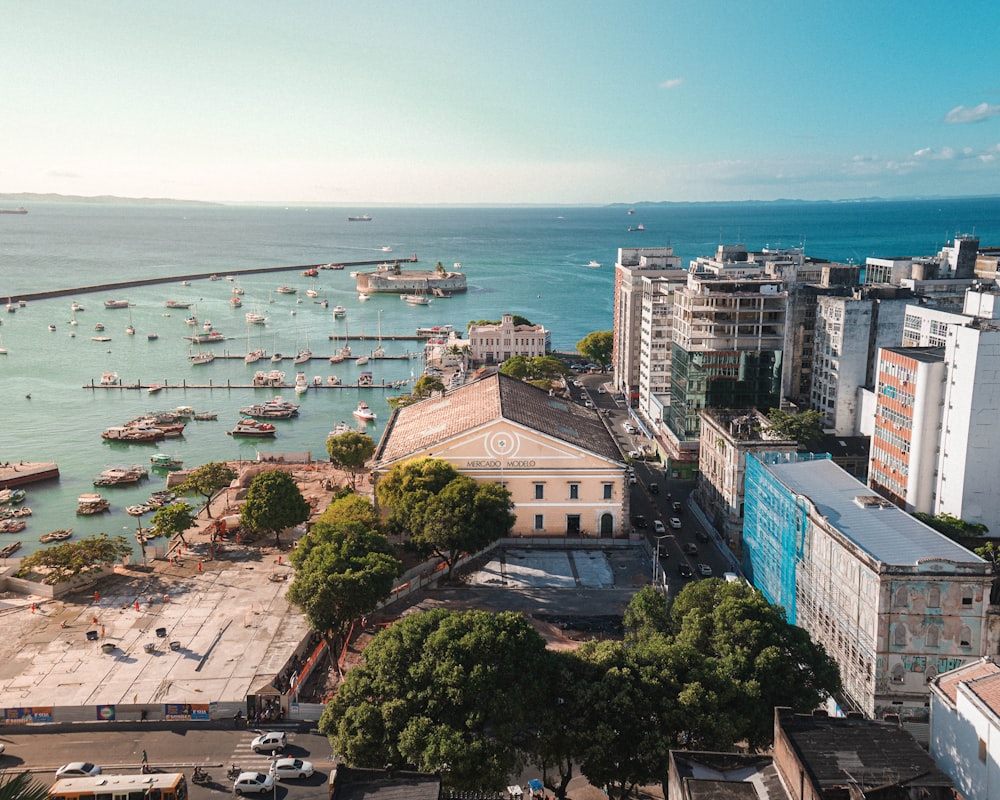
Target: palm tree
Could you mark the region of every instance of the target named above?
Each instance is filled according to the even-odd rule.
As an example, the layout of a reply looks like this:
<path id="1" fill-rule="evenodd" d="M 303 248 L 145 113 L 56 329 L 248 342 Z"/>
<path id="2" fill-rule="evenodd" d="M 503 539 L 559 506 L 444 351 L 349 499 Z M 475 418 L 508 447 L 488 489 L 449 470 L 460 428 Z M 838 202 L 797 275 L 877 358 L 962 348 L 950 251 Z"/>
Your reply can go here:
<path id="1" fill-rule="evenodd" d="M 0 773 L 0 800 L 44 800 L 48 795 L 48 787 L 34 780 L 31 773 L 27 771 L 19 773 L 6 772 Z"/>

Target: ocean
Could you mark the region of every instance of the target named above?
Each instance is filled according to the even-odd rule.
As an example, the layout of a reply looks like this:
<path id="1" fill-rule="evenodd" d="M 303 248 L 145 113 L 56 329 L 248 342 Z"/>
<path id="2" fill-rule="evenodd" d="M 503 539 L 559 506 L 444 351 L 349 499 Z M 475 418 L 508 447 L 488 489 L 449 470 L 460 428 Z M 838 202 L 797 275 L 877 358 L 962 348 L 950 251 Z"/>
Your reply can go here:
<path id="1" fill-rule="evenodd" d="M 104 487 L 112 512 L 94 517 L 75 516 L 76 499 L 105 467 L 120 464 L 145 464 L 156 451 L 176 456 L 192 467 L 211 460 L 254 459 L 258 452 L 309 452 L 324 458 L 326 435 L 339 420 L 355 424 L 351 412 L 364 398 L 379 416 L 367 429 L 377 440 L 391 411 L 385 400 L 400 389 L 312 389 L 297 397 L 290 388 L 279 393 L 301 405 L 299 418 L 279 422 L 274 440 L 235 439 L 227 435 L 243 407 L 275 395 L 273 390 L 228 388 L 249 382 L 256 369 L 281 368 L 292 382 L 297 368 L 289 362 L 246 364 L 239 358 L 192 367 L 185 316 L 194 313 L 228 338 L 210 346 L 215 353 L 241 354 L 259 347 L 289 355 L 307 346 L 317 357 L 301 367 L 310 379 L 334 376 L 354 384 L 361 369 L 373 371 L 375 383 L 404 381 L 420 374 L 419 359 L 378 360 L 360 368 L 351 361 L 333 365 L 326 360 L 337 345 L 330 335 L 366 338 L 350 344 L 356 357 L 375 349 L 381 329 L 386 353 L 400 356 L 420 348 L 417 342 L 393 341 L 391 335 L 413 335 L 417 326 L 450 324 L 463 331 L 468 322 L 515 312 L 550 329 L 555 350 L 571 350 L 585 334 L 612 326 L 613 269 L 618 247 L 672 247 L 684 262 L 713 253 L 719 243 L 745 243 L 749 249 L 802 246 L 810 257 L 861 264 L 869 256 L 933 255 L 958 234 L 977 234 L 983 246 L 1000 246 L 1000 198 L 841 203 L 639 204 L 630 215 L 626 206 L 483 208 L 329 208 L 147 204 L 36 203 L 25 216 L 0 215 L 0 306 L 24 293 L 201 272 L 225 275 L 243 269 L 418 257 L 422 268 L 461 263 L 470 291 L 415 308 L 388 294 L 360 302 L 348 271 L 323 271 L 313 280 L 292 272 L 137 287 L 114 295 L 130 302 L 130 309 L 105 310 L 106 292 L 30 302 L 15 313 L 0 313 L 0 409 L 0 461 L 57 461 L 61 479 L 27 487 L 32 514 L 23 532 L 3 536 L 24 542 L 19 557 L 40 548 L 37 537 L 50 530 L 72 527 L 76 538 L 97 533 L 132 535 L 137 522 L 123 511 L 164 486 L 164 476 L 156 474 L 137 488 Z M 218 414 L 218 421 L 191 422 L 183 437 L 150 445 L 108 444 L 100 432 L 144 413 L 183 405 Z M 124 383 L 212 383 L 214 389 L 110 390 L 85 388 L 107 371 L 116 371 Z M 268 317 L 268 325 L 247 330 L 244 313 L 256 310 Z M 235 284 L 244 290 L 241 309 L 228 305 Z M 193 303 L 189 311 L 165 308 L 168 298 Z M 371 213 L 372 222 L 348 222 L 347 215 Z M 283 283 L 298 289 L 294 296 L 274 292 Z M 334 319 L 332 307 L 346 305 L 346 317 Z M 86 310 L 71 313 L 73 300 Z M 641 222 L 645 231 L 628 232 Z"/>

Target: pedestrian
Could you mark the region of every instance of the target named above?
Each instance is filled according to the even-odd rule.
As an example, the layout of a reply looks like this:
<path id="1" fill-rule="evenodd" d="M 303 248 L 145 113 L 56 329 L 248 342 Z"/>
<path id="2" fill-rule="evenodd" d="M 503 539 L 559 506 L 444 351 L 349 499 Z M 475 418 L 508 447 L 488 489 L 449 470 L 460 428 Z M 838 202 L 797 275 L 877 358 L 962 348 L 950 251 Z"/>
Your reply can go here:
<path id="1" fill-rule="evenodd" d="M 148 759 L 146 750 L 144 749 L 142 752 L 142 756 L 141 758 L 143 766 L 148 764 Z"/>

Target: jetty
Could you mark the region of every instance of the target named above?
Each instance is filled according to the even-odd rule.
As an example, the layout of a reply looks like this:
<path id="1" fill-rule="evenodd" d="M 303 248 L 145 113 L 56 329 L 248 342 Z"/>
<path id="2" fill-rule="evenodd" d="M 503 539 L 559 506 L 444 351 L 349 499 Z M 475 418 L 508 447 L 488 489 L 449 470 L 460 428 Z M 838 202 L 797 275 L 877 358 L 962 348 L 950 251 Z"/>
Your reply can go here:
<path id="1" fill-rule="evenodd" d="M 0 462 L 0 488 L 9 488 L 60 477 L 57 462 L 29 462 L 19 461 L 18 463 L 8 462 Z"/>
<path id="2" fill-rule="evenodd" d="M 81 294 L 90 294 L 102 292 L 117 293 L 124 289 L 142 286 L 174 283 L 186 280 L 211 280 L 218 272 L 203 272 L 161 277 L 146 278 L 120 282 L 81 286 L 69 288 L 21 294 L 13 297 L 11 302 L 48 299 Z M 259 267 L 226 271 L 226 275 L 238 276 L 286 272 L 297 270 L 326 269 L 328 264 L 320 264 Z M 353 262 L 338 262 L 335 269 L 350 268 L 378 267 L 383 261 L 378 259 Z M 417 263 L 417 257 L 415 253 L 412 257 L 394 260 L 409 263 Z"/>
<path id="3" fill-rule="evenodd" d="M 132 390 L 147 390 L 154 385 L 159 390 L 179 389 L 184 390 L 200 389 L 205 390 L 258 389 L 276 390 L 295 388 L 295 383 L 268 384 L 264 386 L 247 383 L 235 383 L 229 380 L 218 382 L 196 383 L 185 380 L 172 383 L 166 380 L 156 381 L 152 383 L 146 383 L 141 380 L 134 383 L 103 384 L 93 380 L 89 383 L 82 385 L 82 389 L 127 391 Z M 393 381 L 373 381 L 369 383 L 345 383 L 329 384 L 325 380 L 319 383 L 308 382 L 309 389 L 397 389 L 414 382 L 413 379 L 401 379 Z"/>

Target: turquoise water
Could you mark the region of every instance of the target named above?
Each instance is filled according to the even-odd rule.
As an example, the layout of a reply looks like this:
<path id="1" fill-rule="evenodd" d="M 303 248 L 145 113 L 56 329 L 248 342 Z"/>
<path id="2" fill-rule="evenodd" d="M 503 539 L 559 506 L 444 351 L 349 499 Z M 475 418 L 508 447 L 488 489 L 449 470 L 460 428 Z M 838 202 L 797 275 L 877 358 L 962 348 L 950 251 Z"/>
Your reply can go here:
<path id="1" fill-rule="evenodd" d="M 240 358 L 190 366 L 186 311 L 164 308 L 166 299 L 193 301 L 192 311 L 230 338 L 210 349 L 242 355 L 248 346 L 245 312 L 256 309 L 270 318 L 266 327 L 249 331 L 249 346 L 289 354 L 307 345 L 319 357 L 303 368 L 309 378 L 335 375 L 352 384 L 362 369 L 373 371 L 376 382 L 404 380 L 420 372 L 420 361 L 406 359 L 330 365 L 331 334 L 365 335 L 366 344 L 351 342 L 356 356 L 374 349 L 378 333 L 412 335 L 417 326 L 450 323 L 463 330 L 468 321 L 517 312 L 550 329 L 555 349 L 570 349 L 589 331 L 612 327 L 613 265 L 618 247 L 672 245 L 684 261 L 712 253 L 719 242 L 744 242 L 751 248 L 805 245 L 809 256 L 861 263 L 866 257 L 934 253 L 957 233 L 977 233 L 984 245 L 1000 245 L 1000 199 L 854 204 L 721 204 L 638 206 L 631 216 L 624 207 L 481 209 L 322 209 L 173 205 L 169 206 L 36 204 L 27 216 L 0 216 L 0 303 L 24 293 L 108 282 L 203 272 L 224 275 L 238 269 L 418 256 L 423 267 L 461 262 L 470 291 L 415 308 L 390 295 L 359 302 L 348 271 L 321 271 L 314 282 L 293 272 L 241 277 L 243 308 L 229 307 L 233 282 L 203 280 L 186 287 L 173 283 L 128 289 L 131 310 L 104 310 L 105 293 L 32 302 L 12 315 L 1 312 L 0 339 L 9 352 L 0 361 L 0 461 L 58 461 L 61 480 L 28 487 L 28 503 L 35 512 L 20 535 L 23 556 L 38 547 L 37 537 L 50 530 L 72 526 L 78 535 L 131 532 L 136 526 L 123 507 L 143 500 L 165 480 L 157 475 L 136 489 L 106 489 L 113 512 L 92 518 L 75 517 L 76 498 L 107 465 L 146 463 L 155 451 L 176 455 L 192 466 L 218 459 L 255 459 L 257 452 L 310 452 L 323 457 L 326 434 L 365 398 L 379 416 L 368 429 L 377 439 L 390 412 L 384 400 L 398 389 L 313 389 L 297 398 L 290 388 L 279 393 L 301 404 L 300 417 L 279 423 L 275 440 L 233 439 L 226 434 L 239 416 L 239 408 L 274 395 L 274 391 L 224 387 L 249 383 L 255 369 L 271 369 L 270 361 L 246 366 Z M 219 414 L 218 422 L 191 422 L 183 438 L 152 445 L 111 445 L 100 439 L 102 430 L 147 412 L 181 405 Z M 105 371 L 117 372 L 125 384 L 212 382 L 216 389 L 169 389 L 151 397 L 145 391 L 85 389 Z M 403 355 L 417 343 L 383 341 L 389 355 Z M 367 211 L 374 217 L 371 223 L 347 223 L 346 215 Z M 327 310 L 304 294 L 311 286 L 330 302 Z M 281 283 L 297 287 L 297 296 L 274 293 Z M 334 320 L 332 306 L 345 304 L 348 316 Z M 85 306 L 71 326 L 71 300 Z M 287 359 L 280 367 L 292 382 L 296 369 Z M 647 228 L 642 234 L 626 232 L 639 221 Z M 91 336 L 110 336 L 111 342 L 92 342 Z M 137 334 L 125 335 L 131 318 Z"/>

